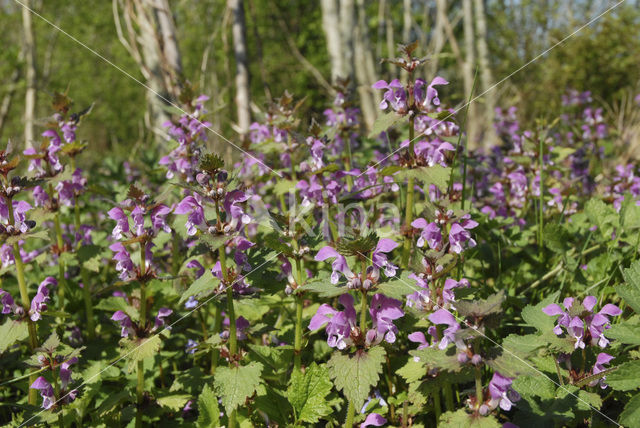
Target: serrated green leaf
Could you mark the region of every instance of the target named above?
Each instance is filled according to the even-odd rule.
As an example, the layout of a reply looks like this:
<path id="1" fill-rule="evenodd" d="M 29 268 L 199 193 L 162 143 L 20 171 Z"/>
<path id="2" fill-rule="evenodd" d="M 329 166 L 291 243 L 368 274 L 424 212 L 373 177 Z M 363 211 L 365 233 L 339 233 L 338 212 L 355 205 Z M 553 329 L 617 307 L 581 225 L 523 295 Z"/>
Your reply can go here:
<path id="1" fill-rule="evenodd" d="M 160 406 L 165 407 L 173 411 L 177 411 L 182 409 L 190 398 L 190 396 L 185 394 L 175 394 L 171 395 L 160 397 L 156 399 L 157 402 Z"/>
<path id="2" fill-rule="evenodd" d="M 542 332 L 547 332 L 552 330 L 555 324 L 555 317 L 549 316 L 544 313 L 542 309 L 556 300 L 558 293 L 554 293 L 542 300 L 543 301 L 536 305 L 529 305 L 522 309 L 521 314 L 524 321 L 530 326 L 534 327 Z"/>
<path id="3" fill-rule="evenodd" d="M 322 279 L 315 280 L 305 284 L 301 287 L 296 290 L 297 292 L 308 291 L 313 293 L 317 293 L 321 297 L 333 297 L 341 295 L 347 293 L 349 290 L 344 286 L 338 286 L 330 283 L 327 277 Z"/>
<path id="4" fill-rule="evenodd" d="M 273 191 L 276 196 L 284 195 L 292 191 L 295 192 L 297 182 L 290 180 L 278 180 L 278 181 L 275 185 Z"/>
<path id="5" fill-rule="evenodd" d="M 406 296 L 415 292 L 419 290 L 419 286 L 411 285 L 410 281 L 408 277 L 408 273 L 404 272 L 399 279 L 394 279 L 377 285 L 377 292 L 384 294 L 385 296 L 393 298 L 399 300 L 403 300 Z"/>
<path id="6" fill-rule="evenodd" d="M 376 346 L 367 351 L 363 350 L 358 350 L 354 355 L 348 355 L 335 351 L 327 364 L 331 378 L 332 378 L 337 389 L 343 392 L 346 398 L 359 410 L 368 396 L 371 388 L 378 383 L 379 378 L 385 358 L 385 349 L 381 346 Z"/>
<path id="7" fill-rule="evenodd" d="M 474 415 L 467 413 L 465 409 L 460 409 L 454 412 L 450 411 L 442 414 L 437 427 L 452 428 L 500 428 L 502 425 L 491 415 L 488 416 Z"/>
<path id="8" fill-rule="evenodd" d="M 624 321 L 621 323 L 612 325 L 611 328 L 605 330 L 604 333 L 607 338 L 614 339 L 621 342 L 621 343 L 635 345 L 640 345 L 640 325 L 629 323 Z"/>
<path id="9" fill-rule="evenodd" d="M 614 372 L 607 375 L 606 382 L 613 389 L 621 391 L 626 391 L 638 388 L 640 387 L 640 360 L 636 360 L 632 361 L 626 362 L 618 366 Z"/>
<path id="10" fill-rule="evenodd" d="M 202 427 L 219 427 L 219 416 L 220 412 L 218 406 L 218 401 L 212 389 L 209 385 L 205 385 L 198 399 L 198 411 L 199 415 L 197 421 L 197 426 Z"/>
<path id="11" fill-rule="evenodd" d="M 433 184 L 442 191 L 446 191 L 451 173 L 451 167 L 443 167 L 438 164 L 429 167 L 422 167 L 410 169 L 405 169 L 399 172 L 394 176 L 398 180 L 403 181 L 411 177 L 423 183 L 425 186 Z"/>
<path id="12" fill-rule="evenodd" d="M 330 392 L 332 388 L 332 384 L 329 378 L 328 369 L 324 366 L 319 366 L 313 362 L 306 370 L 304 374 L 297 370 L 292 373 L 290 382 L 287 392 L 287 396 L 294 409 L 296 417 L 296 422 L 301 421 L 309 423 L 316 423 L 323 417 L 331 413 L 332 409 L 327 403 L 326 397 Z"/>
<path id="13" fill-rule="evenodd" d="M 250 362 L 247 366 L 224 367 L 217 367 L 214 378 L 214 389 L 216 393 L 221 399 L 226 413 L 229 414 L 235 410 L 238 406 L 244 403 L 246 399 L 254 394 L 261 382 L 261 374 L 263 366 L 259 363 L 255 362 Z"/>
<path id="14" fill-rule="evenodd" d="M 427 372 L 424 361 L 417 361 L 416 362 L 414 358 L 410 358 L 408 362 L 402 367 L 395 372 L 407 381 L 407 383 L 415 382 L 422 379 L 426 374 Z"/>
<path id="15" fill-rule="evenodd" d="M 183 292 L 178 303 L 181 304 L 189 298 L 189 297 L 198 295 L 203 297 L 208 295 L 217 289 L 220 282 L 219 278 L 214 276 L 208 272 L 205 272 L 202 276 L 194 281 L 184 293 Z"/>
<path id="16" fill-rule="evenodd" d="M 147 338 L 130 340 L 132 339 L 124 339 L 120 341 L 123 346 L 122 356 L 129 361 L 129 370 L 134 368 L 136 362 L 155 356 L 160 348 L 162 342 L 158 334 Z"/>
<path id="17" fill-rule="evenodd" d="M 637 314 L 640 314 L 640 261 L 634 261 L 629 268 L 623 270 L 623 276 L 625 280 L 625 283 L 615 287 L 616 292 L 623 298 L 628 305 L 632 307 Z"/>
<path id="18" fill-rule="evenodd" d="M 556 253 L 561 254 L 565 253 L 569 248 L 569 235 L 566 229 L 561 225 L 557 223 L 547 223 L 544 227 L 544 245 L 552 251 Z"/>
<path id="19" fill-rule="evenodd" d="M 486 299 L 462 300 L 456 302 L 456 309 L 463 317 L 477 317 L 479 318 L 484 317 L 502 312 L 501 306 L 505 299 L 504 290 L 500 290 L 499 292 L 492 295 Z"/>
<path id="20" fill-rule="evenodd" d="M 636 394 L 629 400 L 624 409 L 620 415 L 619 419 L 619 423 L 626 427 L 633 427 L 640 426 L 640 394 Z"/>
<path id="21" fill-rule="evenodd" d="M 376 119 L 374 123 L 371 131 L 368 136 L 368 138 L 377 138 L 379 134 L 386 131 L 393 126 L 400 122 L 408 119 L 408 116 L 403 116 L 399 115 L 394 111 L 390 111 L 380 116 Z"/>
<path id="22" fill-rule="evenodd" d="M 421 362 L 425 362 L 429 367 L 451 372 L 458 372 L 463 368 L 457 357 L 457 353 L 453 347 L 444 350 L 434 347 L 429 347 L 419 350 L 415 350 L 409 351 L 409 354 L 419 358 Z"/>
<path id="23" fill-rule="evenodd" d="M 554 383 L 544 376 L 519 376 L 513 380 L 512 388 L 524 397 L 539 397 L 543 399 L 553 399 L 556 395 L 556 386 Z"/>
<path id="24" fill-rule="evenodd" d="M 18 321 L 7 319 L 0 328 L 0 354 L 17 342 L 26 339 L 29 335 L 27 322 L 23 321 Z"/>

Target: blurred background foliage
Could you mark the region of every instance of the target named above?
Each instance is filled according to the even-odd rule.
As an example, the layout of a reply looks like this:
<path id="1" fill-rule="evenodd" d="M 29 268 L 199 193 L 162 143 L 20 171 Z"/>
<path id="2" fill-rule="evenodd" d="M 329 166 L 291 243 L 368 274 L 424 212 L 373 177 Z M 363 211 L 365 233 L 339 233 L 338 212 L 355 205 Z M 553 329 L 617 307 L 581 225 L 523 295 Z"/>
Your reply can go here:
<path id="1" fill-rule="evenodd" d="M 571 88 L 581 91 L 590 90 L 596 100 L 611 106 L 640 91 L 640 14 L 637 1 L 628 0 L 496 87 L 498 106 L 516 105 L 522 119 L 558 116 L 560 109 L 561 95 Z M 83 127 L 80 137 L 89 141 L 92 149 L 85 156 L 98 163 L 109 153 L 132 160 L 136 153 L 144 152 L 154 159 L 153 139 L 145 127 L 145 88 L 39 18 L 33 15 L 33 30 L 36 42 L 37 91 L 36 117 L 49 116 L 51 95 L 68 90 L 77 111 L 95 102 L 95 108 Z M 326 88 L 302 61 L 306 60 L 327 81 L 332 80 L 320 2 L 289 0 L 245 0 L 244 4 L 253 120 L 258 119 L 267 104 L 287 90 L 304 101 L 302 112 L 307 121 L 322 118 L 322 112 L 331 99 Z M 182 75 L 195 86 L 195 92 L 209 95 L 210 122 L 221 134 L 232 140 L 239 139 L 231 125 L 235 119 L 234 92 L 235 63 L 228 5 L 224 0 L 171 0 L 170 4 L 182 59 Z M 485 0 L 490 68 L 497 83 L 616 3 L 595 0 Z M 363 2 L 366 29 L 375 58 L 395 56 L 389 47 L 401 42 L 404 35 L 403 18 L 409 6 L 411 15 L 410 38 L 419 40 L 428 46 L 436 34 L 437 9 L 444 4 L 453 33 L 464 55 L 462 15 L 462 0 L 433 1 L 379 0 Z M 145 81 L 139 67 L 117 37 L 112 1 L 34 0 L 31 4 L 35 11 L 139 80 Z M 0 99 L 13 91 L 11 104 L 0 132 L 2 140 L 12 139 L 19 145 L 23 143 L 24 111 L 24 68 L 21 6 L 13 0 L 0 0 Z M 440 97 L 452 106 L 466 98 L 462 78 L 450 40 L 446 39 L 439 55 L 438 73 L 451 82 Z M 376 63 L 378 79 L 390 79 L 389 65 Z"/>

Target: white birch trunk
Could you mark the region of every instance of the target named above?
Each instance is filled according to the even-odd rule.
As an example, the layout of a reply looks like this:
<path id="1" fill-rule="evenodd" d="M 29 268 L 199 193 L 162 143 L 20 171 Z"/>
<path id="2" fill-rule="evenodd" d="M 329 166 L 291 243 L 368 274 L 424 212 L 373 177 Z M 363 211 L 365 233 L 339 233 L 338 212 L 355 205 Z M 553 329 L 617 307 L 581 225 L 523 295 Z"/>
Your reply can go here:
<path id="1" fill-rule="evenodd" d="M 487 42 L 487 32 L 486 19 L 483 0 L 475 0 L 475 13 L 477 28 L 477 35 L 476 39 L 482 87 L 482 92 L 489 91 L 483 97 L 485 102 L 484 121 L 484 137 L 482 143 L 482 147 L 487 147 L 497 142 L 496 134 L 493 126 L 494 112 L 496 101 L 496 94 L 495 90 L 491 89 L 493 85 L 493 79 L 492 72 L 490 67 L 489 54 Z"/>
<path id="2" fill-rule="evenodd" d="M 327 43 L 327 48 L 329 57 L 331 74 L 331 82 L 335 84 L 337 79 L 346 77 L 342 46 L 338 0 L 321 0 L 322 18 L 322 23 Z"/>
<path id="3" fill-rule="evenodd" d="M 463 74 L 465 94 L 465 98 L 468 100 L 473 87 L 475 63 L 475 49 L 474 36 L 473 13 L 471 0 L 463 0 L 462 4 L 463 14 L 464 41 L 465 51 L 465 58 L 463 68 Z M 478 133 L 477 110 L 475 103 L 473 101 L 467 108 L 467 115 L 466 122 L 467 140 L 470 146 L 474 148 L 477 143 Z"/>
<path id="4" fill-rule="evenodd" d="M 236 72 L 235 76 L 236 92 L 235 100 L 237 106 L 238 126 L 238 130 L 243 139 L 248 133 L 251 121 L 250 110 L 250 89 L 249 85 L 250 81 L 247 54 L 246 33 L 245 18 L 243 0 L 228 0 L 228 6 L 232 14 L 232 30 L 235 60 L 236 62 Z"/>
<path id="5" fill-rule="evenodd" d="M 25 82 L 26 86 L 25 101 L 24 124 L 24 130 L 25 148 L 33 147 L 35 140 L 34 122 L 35 118 L 36 98 L 36 50 L 30 10 L 32 6 L 31 0 L 24 0 L 24 7 L 22 9 L 24 54 L 25 62 Z"/>

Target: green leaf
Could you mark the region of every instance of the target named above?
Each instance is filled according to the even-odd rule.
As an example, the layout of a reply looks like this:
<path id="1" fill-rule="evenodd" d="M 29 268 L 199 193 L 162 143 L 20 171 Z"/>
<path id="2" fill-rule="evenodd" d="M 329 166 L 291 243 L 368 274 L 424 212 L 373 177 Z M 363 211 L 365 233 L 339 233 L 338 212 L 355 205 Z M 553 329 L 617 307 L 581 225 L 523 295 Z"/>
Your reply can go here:
<path id="1" fill-rule="evenodd" d="M 132 370 L 135 366 L 136 362 L 155 356 L 159 349 L 162 342 L 158 334 L 148 338 L 130 340 L 132 339 L 124 339 L 120 341 L 123 346 L 123 350 L 122 353 L 123 357 L 129 361 L 129 370 Z"/>
<path id="2" fill-rule="evenodd" d="M 321 278 L 323 279 L 316 280 L 303 285 L 296 290 L 297 292 L 308 291 L 313 293 L 317 293 L 321 297 L 333 297 L 341 295 L 347 293 L 349 290 L 344 286 L 340 287 L 330 283 L 329 278 Z"/>
<path id="3" fill-rule="evenodd" d="M 443 167 L 438 164 L 429 167 L 422 167 L 411 169 L 406 169 L 399 172 L 395 175 L 396 178 L 403 181 L 411 177 L 422 182 L 426 186 L 432 184 L 436 186 L 442 191 L 446 191 L 448 185 L 451 172 L 451 167 Z"/>
<path id="4" fill-rule="evenodd" d="M 21 321 L 15 321 L 8 318 L 0 328 L 0 353 L 2 353 L 16 342 L 23 340 L 29 336 L 27 322 Z"/>
<path id="5" fill-rule="evenodd" d="M 190 396 L 186 394 L 175 394 L 161 397 L 155 399 L 160 406 L 165 407 L 173 411 L 177 411 L 182 409 L 190 398 Z"/>
<path id="6" fill-rule="evenodd" d="M 640 426 L 640 394 L 636 394 L 629 400 L 619 418 L 619 423 L 627 427 L 633 427 Z"/>
<path id="7" fill-rule="evenodd" d="M 406 120 L 409 116 L 403 116 L 399 115 L 394 111 L 390 111 L 380 116 L 376 119 L 374 123 L 371 131 L 368 136 L 368 138 L 377 138 L 381 132 L 385 132 L 390 128 L 400 122 Z"/>
<path id="8" fill-rule="evenodd" d="M 261 374 L 263 366 L 259 363 L 255 362 L 250 362 L 247 366 L 224 367 L 217 367 L 214 378 L 214 389 L 216 393 L 221 399 L 226 413 L 229 414 L 235 410 L 238 406 L 244 403 L 246 399 L 254 394 L 261 382 Z"/>
<path id="9" fill-rule="evenodd" d="M 217 398 L 209 385 L 205 385 L 198 399 L 198 412 L 199 414 L 197 422 L 197 426 L 202 427 L 219 427 L 219 417 L 220 411 L 219 411 Z"/>
<path id="10" fill-rule="evenodd" d="M 409 351 L 409 354 L 418 357 L 420 361 L 426 363 L 429 367 L 451 372 L 458 372 L 463 368 L 457 357 L 457 353 L 453 347 L 444 350 L 434 347 L 429 347 L 419 350 L 415 350 Z"/>
<path id="11" fill-rule="evenodd" d="M 621 323 L 612 325 L 610 329 L 606 329 L 604 333 L 606 337 L 622 342 L 620 343 L 635 345 L 640 345 L 640 324 L 632 324 L 625 321 Z"/>
<path id="12" fill-rule="evenodd" d="M 456 304 L 456 309 L 462 316 L 466 317 L 483 318 L 493 314 L 497 314 L 502 312 L 501 306 L 505 299 L 504 290 L 500 290 L 499 292 L 490 296 L 486 299 L 464 300 L 458 301 Z"/>
<path id="13" fill-rule="evenodd" d="M 363 350 L 358 350 L 355 354 L 351 355 L 342 354 L 336 350 L 326 365 L 329 369 L 329 373 L 337 389 L 343 392 L 348 401 L 352 402 L 356 409 L 360 409 L 368 396 L 371 388 L 378 383 L 379 378 L 385 358 L 385 349 L 381 346 L 376 346 L 367 351 Z"/>
<path id="14" fill-rule="evenodd" d="M 557 297 L 558 293 L 554 293 L 536 305 L 529 305 L 522 309 L 521 314 L 524 321 L 530 326 L 534 327 L 542 332 L 547 332 L 552 330 L 555 324 L 555 317 L 549 316 L 544 313 L 542 309 L 555 301 Z"/>
<path id="15" fill-rule="evenodd" d="M 203 297 L 208 295 L 215 291 L 220 283 L 219 279 L 208 272 L 205 272 L 200 278 L 196 279 L 182 295 L 178 303 L 181 304 L 185 301 L 191 296 L 200 295 Z"/>
<path id="16" fill-rule="evenodd" d="M 299 370 L 294 370 L 291 376 L 291 380 L 287 392 L 287 396 L 294 409 L 296 417 L 296 421 L 303 421 L 309 423 L 316 423 L 323 417 L 331 413 L 331 408 L 327 403 L 326 397 L 331 391 L 332 385 L 328 375 L 328 369 L 324 366 L 319 366 L 312 362 L 303 375 Z"/>
<path id="17" fill-rule="evenodd" d="M 614 372 L 607 375 L 605 382 L 615 390 L 624 391 L 632 390 L 640 387 L 640 360 L 635 360 L 620 364 Z"/>
<path id="18" fill-rule="evenodd" d="M 427 371 L 424 362 L 420 361 L 415 361 L 415 358 L 410 358 L 407 363 L 401 368 L 396 371 L 396 373 L 406 380 L 407 383 L 415 382 L 422 379 L 426 375 Z"/>
<path id="19" fill-rule="evenodd" d="M 561 254 L 565 253 L 569 248 L 569 235 L 566 229 L 561 225 L 557 223 L 547 223 L 544 228 L 544 245 L 552 251 L 556 253 Z"/>
<path id="20" fill-rule="evenodd" d="M 544 376 L 520 376 L 515 378 L 512 384 L 513 389 L 519 393 L 524 397 L 539 397 L 543 399 L 554 399 L 556 395 L 556 386 L 554 383 Z"/>
<path id="21" fill-rule="evenodd" d="M 403 300 L 405 296 L 414 293 L 420 289 L 416 286 L 411 284 L 407 275 L 404 271 L 399 279 L 394 279 L 377 285 L 377 292 L 384 294 L 385 296 L 393 298 L 399 300 Z"/>
<path id="22" fill-rule="evenodd" d="M 295 192 L 296 188 L 296 182 L 291 180 L 278 180 L 278 181 L 275 185 L 273 191 L 274 192 L 276 196 L 284 195 L 290 192 L 291 191 Z"/>
<path id="23" fill-rule="evenodd" d="M 585 205 L 584 211 L 588 218 L 591 224 L 597 225 L 599 232 L 604 236 L 610 236 L 610 231 L 611 225 L 617 223 L 618 215 L 612 205 L 608 205 L 601 200 L 593 198 L 588 201 Z"/>
<path id="24" fill-rule="evenodd" d="M 77 258 L 79 263 L 86 269 L 93 272 L 98 272 L 102 266 L 101 258 L 102 248 L 96 245 L 84 245 L 78 249 L 77 254 Z"/>
<path id="25" fill-rule="evenodd" d="M 465 409 L 460 409 L 454 412 L 449 411 L 440 416 L 438 427 L 443 428 L 499 428 L 502 426 L 492 415 L 486 416 L 474 415 L 467 413 Z"/>
<path id="26" fill-rule="evenodd" d="M 637 314 L 640 314 L 640 260 L 632 263 L 631 266 L 623 271 L 623 276 L 626 283 L 615 287 L 616 292 L 623 298 L 628 305 L 632 307 Z"/>

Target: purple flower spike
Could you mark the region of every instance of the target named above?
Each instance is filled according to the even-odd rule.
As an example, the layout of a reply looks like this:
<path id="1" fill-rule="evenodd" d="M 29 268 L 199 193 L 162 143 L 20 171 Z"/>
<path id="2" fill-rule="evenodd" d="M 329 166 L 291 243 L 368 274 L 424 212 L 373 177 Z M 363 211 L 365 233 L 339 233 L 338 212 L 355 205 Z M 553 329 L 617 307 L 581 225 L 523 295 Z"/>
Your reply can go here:
<path id="1" fill-rule="evenodd" d="M 157 329 L 166 325 L 166 321 L 165 318 L 166 318 L 174 312 L 170 309 L 166 308 L 160 308 L 158 311 L 158 315 L 156 316 L 154 325 L 154 329 Z"/>
<path id="2" fill-rule="evenodd" d="M 467 229 L 475 228 L 477 225 L 476 221 L 468 220 L 467 223 L 452 223 L 449 235 L 449 241 L 452 251 L 458 254 L 462 253 L 465 248 L 465 243 L 468 248 L 472 248 L 476 246 L 476 241 L 472 239 L 470 234 Z"/>
<path id="3" fill-rule="evenodd" d="M 308 328 L 313 331 L 318 329 L 326 324 L 326 332 L 328 336 L 327 342 L 329 346 L 342 350 L 352 343 L 350 337 L 351 329 L 356 326 L 356 312 L 354 306 L 354 298 L 349 294 L 344 294 L 339 297 L 339 302 L 346 309 L 343 311 L 338 311 L 326 304 L 321 305 L 311 320 Z"/>
<path id="4" fill-rule="evenodd" d="M 71 372 L 70 365 L 78 363 L 78 357 L 73 357 L 67 361 L 63 362 L 60 368 L 59 375 L 60 377 L 62 390 L 66 390 L 68 385 L 72 380 L 71 376 Z"/>
<path id="5" fill-rule="evenodd" d="M 399 245 L 394 241 L 390 239 L 380 239 L 376 247 L 371 256 L 373 263 L 375 269 L 383 268 L 384 272 L 387 277 L 393 277 L 396 273 L 397 267 L 389 262 L 387 258 L 386 254 L 392 251 Z"/>
<path id="6" fill-rule="evenodd" d="M 41 396 L 43 399 L 42 408 L 49 409 L 53 406 L 55 402 L 55 398 L 54 391 L 52 386 L 45 378 L 41 376 L 36 379 L 30 387 L 30 389 L 35 389 L 40 391 Z"/>
<path id="7" fill-rule="evenodd" d="M 57 285 L 56 279 L 52 277 L 48 277 L 39 285 L 38 290 L 31 302 L 31 307 L 29 313 L 32 321 L 37 321 L 41 319 L 41 313 L 46 311 L 47 307 L 46 303 L 49 299 L 50 292 L 48 287 Z"/>
<path id="8" fill-rule="evenodd" d="M 519 401 L 521 397 L 516 391 L 511 388 L 512 380 L 514 379 L 503 376 L 499 373 L 495 372 L 489 384 L 489 391 L 491 398 L 490 407 L 495 408 L 499 404 L 500 408 L 506 411 L 510 410 L 514 402 Z"/>
<path id="9" fill-rule="evenodd" d="M 13 312 L 15 304 L 13 299 L 11 295 L 7 292 L 1 289 L 0 290 L 0 302 L 2 305 L 2 314 L 9 314 Z"/>
<path id="10" fill-rule="evenodd" d="M 119 310 L 115 312 L 111 318 L 111 320 L 119 322 L 121 329 L 121 337 L 128 337 L 130 333 L 133 337 L 135 335 L 135 331 L 134 331 L 132 322 L 128 315 L 124 312 Z"/>
<path id="11" fill-rule="evenodd" d="M 393 324 L 393 321 L 402 317 L 404 313 L 401 308 L 403 303 L 398 300 L 384 296 L 383 294 L 375 294 L 372 299 L 369 311 L 373 321 L 373 328 L 376 332 L 376 343 L 384 339 L 388 343 L 394 343 L 396 339 L 396 335 L 398 331 L 397 327 Z"/>
<path id="12" fill-rule="evenodd" d="M 338 251 L 328 245 L 319 250 L 315 257 L 315 261 L 323 261 L 329 258 L 335 258 L 332 264 L 333 271 L 331 277 L 331 284 L 337 284 L 340 278 L 340 272 L 350 281 L 354 280 L 355 276 L 348 266 L 345 257 L 338 253 Z"/>
<path id="13" fill-rule="evenodd" d="M 458 339 L 456 339 L 455 334 L 460 328 L 460 327 L 454 316 L 448 311 L 444 309 L 440 309 L 432 314 L 427 318 L 434 324 L 443 324 L 448 326 L 443 332 L 443 336 L 438 346 L 439 349 L 445 349 L 451 343 L 456 343 L 457 346 L 461 347 L 465 347 L 463 343 Z"/>
<path id="14" fill-rule="evenodd" d="M 188 218 L 185 226 L 186 226 L 188 235 L 192 236 L 197 233 L 197 226 L 201 225 L 205 222 L 204 209 L 199 200 L 192 196 L 187 196 L 178 204 L 174 210 L 175 214 L 188 214 Z"/>
<path id="15" fill-rule="evenodd" d="M 113 220 L 116 221 L 116 225 L 113 230 L 112 233 L 113 238 L 118 240 L 123 238 L 124 234 L 129 232 L 129 226 L 128 217 L 120 207 L 114 207 L 108 212 L 108 216 Z"/>
<path id="16" fill-rule="evenodd" d="M 367 416 L 367 417 L 364 422 L 360 425 L 360 428 L 365 428 L 371 426 L 383 426 L 387 421 L 385 418 L 380 415 L 376 413 L 372 413 Z"/>

